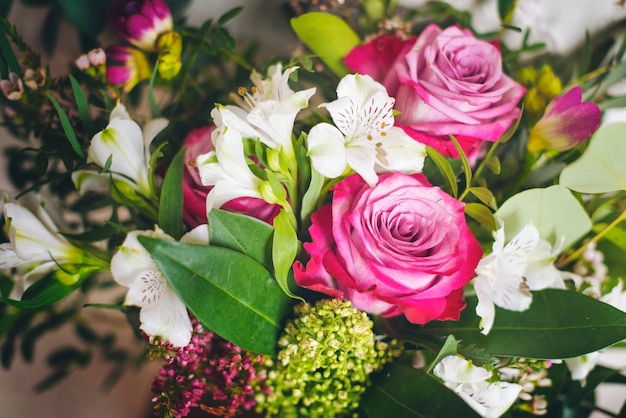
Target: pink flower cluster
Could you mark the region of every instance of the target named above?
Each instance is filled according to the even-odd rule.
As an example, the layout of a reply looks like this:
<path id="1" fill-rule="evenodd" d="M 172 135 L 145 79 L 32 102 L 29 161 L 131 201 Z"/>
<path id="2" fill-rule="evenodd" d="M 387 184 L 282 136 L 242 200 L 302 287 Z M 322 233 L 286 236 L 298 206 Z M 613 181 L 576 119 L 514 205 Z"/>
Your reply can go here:
<path id="1" fill-rule="evenodd" d="M 253 398 L 256 386 L 265 379 L 265 375 L 258 372 L 255 366 L 259 364 L 260 356 L 255 356 L 246 352 L 239 347 L 209 331 L 205 331 L 203 327 L 197 320 L 193 320 L 193 334 L 189 344 L 178 349 L 173 356 L 166 355 L 167 364 L 160 369 L 158 376 L 154 379 L 151 389 L 155 395 L 153 399 L 155 413 L 160 416 L 186 417 L 192 409 L 198 407 L 219 416 L 234 416 L 238 412 L 252 409 L 256 404 Z M 162 347 L 164 352 L 169 347 Z"/>

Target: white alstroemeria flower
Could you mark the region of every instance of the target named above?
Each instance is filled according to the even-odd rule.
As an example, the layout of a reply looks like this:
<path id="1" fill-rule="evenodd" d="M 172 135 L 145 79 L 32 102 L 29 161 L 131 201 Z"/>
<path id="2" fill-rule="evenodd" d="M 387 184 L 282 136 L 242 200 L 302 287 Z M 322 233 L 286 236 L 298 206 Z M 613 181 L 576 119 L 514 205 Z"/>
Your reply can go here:
<path id="1" fill-rule="evenodd" d="M 342 79 L 337 88 L 337 100 L 323 105 L 329 112 L 336 126 L 326 123 L 321 123 L 313 127 L 308 134 L 308 152 L 315 170 L 329 178 L 335 178 L 341 175 L 348 166 L 356 172 L 372 187 L 377 183 L 377 172 L 398 171 L 408 174 L 421 173 L 426 153 L 425 146 L 411 138 L 400 128 L 394 126 L 393 106 L 396 101 L 388 95 L 384 87 L 367 75 L 349 74 Z"/>
<path id="2" fill-rule="evenodd" d="M 502 225 L 494 234 L 495 238 L 492 248 L 492 253 L 481 259 L 475 271 L 477 276 L 474 280 L 474 285 L 478 301 L 476 308 L 477 315 L 482 318 L 481 325 L 483 334 L 487 335 L 493 325 L 495 314 L 495 305 L 508 310 L 521 311 L 528 309 L 532 301 L 530 290 L 540 290 L 548 288 L 565 288 L 561 273 L 552 264 L 555 257 L 548 242 L 540 238 L 539 233 L 533 224 L 529 223 L 505 246 L 504 229 Z"/>
<path id="3" fill-rule="evenodd" d="M 435 367 L 433 371 L 436 376 L 442 379 L 447 387 L 451 389 L 482 417 L 489 418 L 498 418 L 507 411 L 515 401 L 522 389 L 521 385 L 508 382 L 487 382 L 493 373 L 468 361 L 456 355 L 451 355 L 442 359 Z"/>
<path id="4" fill-rule="evenodd" d="M 234 106 L 221 107 L 217 117 L 213 120 L 219 131 L 225 127 L 238 131 L 242 138 L 257 139 L 269 147 L 284 153 L 288 158 L 292 158 L 294 154 L 292 140 L 294 121 L 299 111 L 307 107 L 309 99 L 315 92 L 315 88 L 295 92 L 289 87 L 288 82 L 289 77 L 298 67 L 292 67 L 282 72 L 282 64 L 277 64 L 268 69 L 269 78 L 263 79 L 259 73 L 253 72 L 250 78 L 254 84 L 251 95 L 245 88 L 239 90 L 244 100 L 240 100 L 240 107 Z M 223 112 L 227 109 L 228 113 Z"/>
<path id="5" fill-rule="evenodd" d="M 190 341 L 192 329 L 191 322 L 185 305 L 167 281 L 163 273 L 154 260 L 138 240 L 137 236 L 146 236 L 166 240 L 174 239 L 157 227 L 152 231 L 133 231 L 128 234 L 111 261 L 111 271 L 114 279 L 120 284 L 129 288 L 124 304 L 140 307 L 140 329 L 150 336 L 163 338 L 176 347 L 186 346 Z M 208 244 L 208 225 L 200 225 L 181 238 L 181 242 Z"/>
<path id="6" fill-rule="evenodd" d="M 152 196 L 149 177 L 149 146 L 152 140 L 168 125 L 168 120 L 161 118 L 155 119 L 146 124 L 143 131 L 137 122 L 131 119 L 124 106 L 118 103 L 111 113 L 109 123 L 105 129 L 97 133 L 92 139 L 88 151 L 88 162 L 92 162 L 101 167 L 105 166 L 108 159 L 111 158 L 111 164 L 110 169 L 116 179 L 132 184 L 137 191 L 144 196 Z M 83 191 L 90 190 L 91 186 L 101 186 L 101 180 L 96 180 L 78 173 L 73 178 L 79 190 Z"/>
<path id="7" fill-rule="evenodd" d="M 10 242 L 0 244 L 0 270 L 19 269 L 20 282 L 15 284 L 21 289 L 12 297 L 18 298 L 29 285 L 46 274 L 59 268 L 59 266 L 80 264 L 85 262 L 85 255 L 83 251 L 73 245 L 62 236 L 51 217 L 37 201 L 26 199 L 19 203 L 11 202 L 6 202 L 3 209 Z"/>
<path id="8" fill-rule="evenodd" d="M 207 210 L 210 211 L 213 207 L 218 208 L 230 200 L 241 197 L 249 197 L 262 198 L 260 188 L 263 180 L 253 174 L 248 165 L 244 151 L 242 139 L 240 132 L 223 125 L 222 128 L 214 130 L 212 137 L 215 150 L 208 153 L 199 155 L 196 160 L 201 180 L 204 185 L 213 187 L 207 196 Z M 233 117 L 232 112 L 222 107 L 216 107 L 211 114 L 215 120 Z"/>

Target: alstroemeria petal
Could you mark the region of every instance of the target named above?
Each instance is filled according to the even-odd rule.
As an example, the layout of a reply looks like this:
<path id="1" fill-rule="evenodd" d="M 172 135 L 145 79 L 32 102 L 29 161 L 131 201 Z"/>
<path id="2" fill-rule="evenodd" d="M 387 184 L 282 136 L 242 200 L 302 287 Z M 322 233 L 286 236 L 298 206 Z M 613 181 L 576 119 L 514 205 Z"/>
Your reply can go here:
<path id="1" fill-rule="evenodd" d="M 321 174 L 329 178 L 334 178 L 338 177 L 345 171 L 346 165 L 346 149 L 344 143 L 344 137 L 337 128 L 327 123 L 320 123 L 311 128 L 307 138 L 308 144 L 308 154 L 311 159 L 313 167 Z"/>
<path id="2" fill-rule="evenodd" d="M 435 367 L 433 371 L 435 375 L 442 379 L 447 383 L 463 383 L 475 383 L 484 381 L 491 377 L 492 373 L 484 368 L 473 365 L 471 362 L 455 355 L 450 355 L 443 358 Z"/>

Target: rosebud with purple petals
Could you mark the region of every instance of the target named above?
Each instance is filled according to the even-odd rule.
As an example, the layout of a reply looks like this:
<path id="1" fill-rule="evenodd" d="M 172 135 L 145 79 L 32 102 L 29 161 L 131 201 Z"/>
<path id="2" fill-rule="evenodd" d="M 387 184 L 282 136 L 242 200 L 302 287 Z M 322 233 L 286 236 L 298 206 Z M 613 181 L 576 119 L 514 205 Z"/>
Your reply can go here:
<path id="1" fill-rule="evenodd" d="M 137 49 L 126 45 L 112 45 L 106 49 L 106 73 L 108 82 L 112 85 L 117 86 L 123 86 L 123 91 L 128 92 L 132 90 L 136 84 L 149 78 L 151 74 L 151 69 L 147 58 L 144 53 Z"/>
<path id="2" fill-rule="evenodd" d="M 110 24 L 118 34 L 121 37 L 132 44 L 145 51 L 156 52 L 157 48 L 157 40 L 161 34 L 172 31 L 173 27 L 173 19 L 169 8 L 164 0 L 117 0 L 108 8 L 108 16 Z"/>
<path id="3" fill-rule="evenodd" d="M 600 109 L 595 103 L 587 102 L 582 102 L 582 88 L 574 87 L 564 94 L 555 98 L 549 103 L 543 116 L 531 130 L 529 135 L 527 147 L 529 151 L 534 153 L 545 150 L 565 151 L 574 147 L 592 135 L 600 125 L 602 115 Z"/>

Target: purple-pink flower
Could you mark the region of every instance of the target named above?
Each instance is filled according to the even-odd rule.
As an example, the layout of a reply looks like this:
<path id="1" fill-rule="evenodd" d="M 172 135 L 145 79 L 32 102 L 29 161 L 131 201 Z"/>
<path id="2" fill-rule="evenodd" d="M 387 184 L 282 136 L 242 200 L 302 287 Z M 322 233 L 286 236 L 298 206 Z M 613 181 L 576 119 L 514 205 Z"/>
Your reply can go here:
<path id="1" fill-rule="evenodd" d="M 118 34 L 122 38 L 144 51 L 153 52 L 157 50 L 156 42 L 160 35 L 173 30 L 173 19 L 169 8 L 164 0 L 117 0 L 108 8 L 108 16 L 110 24 Z"/>
<path id="2" fill-rule="evenodd" d="M 350 70 L 370 75 L 386 87 L 389 95 L 396 98 L 395 108 L 400 112 L 394 121 L 416 140 L 434 148 L 444 155 L 456 157 L 457 153 L 448 134 L 454 135 L 466 153 L 476 152 L 482 141 L 496 141 L 518 117 L 521 112 L 516 106 L 526 90 L 503 72 L 501 54 L 495 45 L 475 38 L 469 30 L 453 26 L 443 30 L 431 23 L 418 37 L 403 41 L 404 45 L 386 36 L 382 36 L 352 50 L 344 60 Z"/>
<path id="3" fill-rule="evenodd" d="M 299 262 L 294 263 L 295 280 L 300 286 L 325 293 L 333 297 L 350 300 L 356 308 L 372 314 L 379 314 L 387 317 L 404 314 L 410 322 L 424 324 L 433 320 L 457 320 L 464 305 L 463 287 L 474 275 L 474 270 L 482 255 L 482 249 L 466 223 L 463 203 L 453 198 L 437 187 L 431 186 L 423 175 L 408 175 L 396 172 L 381 174 L 376 187 L 371 187 L 357 175 L 350 176 L 335 185 L 332 202 L 313 213 L 310 231 L 312 242 L 303 245 L 311 257 L 305 266 Z"/>
<path id="4" fill-rule="evenodd" d="M 136 48 L 126 45 L 116 44 L 106 48 L 106 74 L 108 82 L 112 85 L 117 86 L 122 86 L 124 92 L 128 92 L 132 90 L 136 84 L 149 78 L 151 73 L 150 65 L 144 53 Z"/>
<path id="5" fill-rule="evenodd" d="M 582 102 L 582 89 L 576 85 L 564 94 L 553 99 L 548 105 L 543 116 L 530 131 L 527 147 L 530 152 L 538 152 L 544 150 L 564 151 L 574 147 L 592 135 L 600 125 L 602 115 L 598 106 L 591 102 Z"/>

